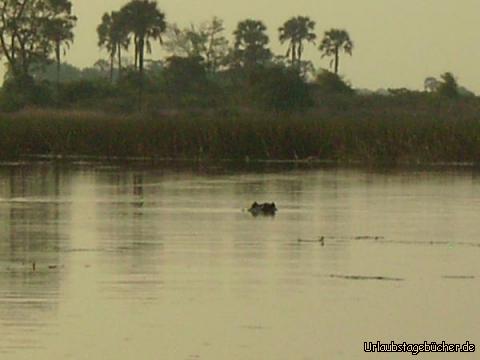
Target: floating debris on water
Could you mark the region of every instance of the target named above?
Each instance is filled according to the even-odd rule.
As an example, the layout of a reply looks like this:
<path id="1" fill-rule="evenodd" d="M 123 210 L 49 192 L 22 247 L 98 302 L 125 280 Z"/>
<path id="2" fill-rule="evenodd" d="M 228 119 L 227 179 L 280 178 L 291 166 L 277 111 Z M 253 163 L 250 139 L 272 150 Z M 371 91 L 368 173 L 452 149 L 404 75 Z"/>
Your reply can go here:
<path id="1" fill-rule="evenodd" d="M 334 278 L 339 278 L 349 280 L 369 280 L 390 281 L 403 281 L 406 279 L 393 277 L 377 276 L 373 276 L 353 275 L 345 275 L 331 274 L 327 277 Z"/>
<path id="2" fill-rule="evenodd" d="M 365 235 L 363 236 L 357 236 L 353 238 L 356 240 L 381 240 L 385 238 L 382 236 L 373 236 Z"/>
<path id="3" fill-rule="evenodd" d="M 370 235 L 352 236 L 329 236 L 323 235 L 321 236 L 325 239 L 338 240 L 383 240 L 386 238 L 383 236 Z"/>
<path id="4" fill-rule="evenodd" d="M 480 243 L 470 242 L 465 242 L 443 241 L 437 241 L 433 240 L 429 241 L 425 241 L 403 240 L 385 240 L 381 239 L 379 242 L 381 243 L 390 244 L 414 245 L 441 246 L 451 246 L 449 247 L 459 246 L 480 247 Z"/>
<path id="5" fill-rule="evenodd" d="M 313 240 L 315 239 L 303 239 L 299 238 L 298 237 L 297 242 L 302 243 L 320 243 L 322 247 L 323 246 L 325 245 L 325 238 L 326 237 L 322 236 L 320 238 Z"/>

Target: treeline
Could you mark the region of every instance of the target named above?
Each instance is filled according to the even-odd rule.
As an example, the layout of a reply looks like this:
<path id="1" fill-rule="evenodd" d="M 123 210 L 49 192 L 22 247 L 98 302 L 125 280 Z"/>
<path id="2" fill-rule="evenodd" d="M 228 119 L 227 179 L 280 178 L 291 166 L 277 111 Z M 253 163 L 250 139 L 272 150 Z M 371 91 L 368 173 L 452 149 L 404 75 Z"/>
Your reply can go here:
<path id="1" fill-rule="evenodd" d="M 119 9 L 103 15 L 97 28 L 98 46 L 107 50 L 109 60 L 98 60 L 93 67 L 80 70 L 62 62 L 62 58 L 74 40 L 74 28 L 78 18 L 73 14 L 71 0 L 0 0 L 1 15 L 0 20 L 0 57 L 7 61 L 8 69 L 0 97 L 0 111 L 14 111 L 26 106 L 93 109 L 124 112 L 145 111 L 169 111 L 181 109 L 258 109 L 280 111 L 301 111 L 320 103 L 331 102 L 333 98 L 354 96 L 355 91 L 338 75 L 342 53 L 352 55 L 355 46 L 346 29 L 329 29 L 318 39 L 315 22 L 307 16 L 298 16 L 288 19 L 278 29 L 278 39 L 287 48 L 282 55 L 274 54 L 269 47 L 270 41 L 265 24 L 261 20 L 249 19 L 240 21 L 233 33 L 233 42 L 228 41 L 222 20 L 216 17 L 204 23 L 183 28 L 168 20 L 154 0 L 132 0 Z M 425 92 L 452 98 L 459 96 L 459 89 L 453 74 L 445 73 L 440 81 L 430 77 L 425 80 Z M 318 46 L 319 56 L 330 58 L 330 71 L 316 72 L 311 62 L 304 59 L 304 49 L 308 46 Z M 169 55 L 164 59 L 146 59 L 154 43 L 159 43 Z M 388 91 L 388 95 L 416 95 L 405 88 Z"/>

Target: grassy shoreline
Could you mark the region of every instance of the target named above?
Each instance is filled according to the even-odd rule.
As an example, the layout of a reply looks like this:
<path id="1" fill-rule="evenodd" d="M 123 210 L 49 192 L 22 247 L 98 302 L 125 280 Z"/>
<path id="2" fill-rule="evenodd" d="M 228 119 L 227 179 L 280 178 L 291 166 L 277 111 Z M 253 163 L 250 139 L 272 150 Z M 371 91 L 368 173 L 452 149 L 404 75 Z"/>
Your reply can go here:
<path id="1" fill-rule="evenodd" d="M 53 110 L 26 110 L 12 114 L 0 114 L 0 159 L 7 160 L 28 156 L 66 157 L 141 158 L 207 160 L 232 160 L 301 161 L 374 164 L 477 163 L 480 159 L 480 104 L 479 100 L 413 104 L 408 106 L 396 100 L 361 100 L 345 104 L 328 104 L 304 113 L 291 114 L 248 111 L 192 111 L 150 114 L 122 115 L 83 111 Z"/>

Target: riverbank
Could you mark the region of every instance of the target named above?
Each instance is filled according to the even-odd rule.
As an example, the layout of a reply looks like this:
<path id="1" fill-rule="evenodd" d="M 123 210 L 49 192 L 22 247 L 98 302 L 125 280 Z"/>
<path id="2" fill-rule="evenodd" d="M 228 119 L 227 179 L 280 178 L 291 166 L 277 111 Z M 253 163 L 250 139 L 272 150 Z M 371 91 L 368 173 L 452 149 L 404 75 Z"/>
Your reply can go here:
<path id="1" fill-rule="evenodd" d="M 385 100 L 357 98 L 354 102 L 324 104 L 308 112 L 292 114 L 252 111 L 189 111 L 149 114 L 122 115 L 83 111 L 53 110 L 26 110 L 12 114 L 0 114 L 0 159 L 16 159 L 27 156 L 66 157 L 143 158 L 205 160 L 220 160 L 313 161 L 318 162 L 382 164 L 451 163 L 477 163 L 480 158 L 480 106 L 477 99 L 457 101 L 428 102 L 405 104 L 396 99 Z"/>

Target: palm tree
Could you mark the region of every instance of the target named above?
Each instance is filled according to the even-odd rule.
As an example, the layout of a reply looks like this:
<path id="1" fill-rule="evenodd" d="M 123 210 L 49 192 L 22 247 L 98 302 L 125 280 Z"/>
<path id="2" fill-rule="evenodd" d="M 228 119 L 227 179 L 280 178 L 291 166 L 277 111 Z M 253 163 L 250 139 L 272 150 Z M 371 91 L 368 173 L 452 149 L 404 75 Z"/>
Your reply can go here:
<path id="1" fill-rule="evenodd" d="M 43 26 L 36 29 L 37 32 L 42 32 L 49 44 L 52 44 L 55 56 L 57 75 L 57 85 L 60 80 L 60 72 L 62 48 L 64 45 L 63 54 L 67 53 L 65 48 L 69 48 L 74 39 L 73 29 L 75 26 L 78 18 L 72 14 L 72 4 L 70 0 L 57 0 L 49 2 L 50 10 L 50 17 L 47 21 L 43 21 Z"/>
<path id="2" fill-rule="evenodd" d="M 161 44 L 162 42 L 161 34 L 165 32 L 166 26 L 165 15 L 157 7 L 157 2 L 148 0 L 132 0 L 121 9 L 122 18 L 126 28 L 134 36 L 135 54 L 135 62 L 137 65 L 141 79 L 143 76 L 145 47 L 149 54 L 151 51 L 151 45 L 150 40 L 159 40 Z"/>
<path id="3" fill-rule="evenodd" d="M 122 49 L 128 50 L 130 44 L 130 40 L 127 26 L 124 18 L 120 12 L 112 12 L 112 35 L 113 39 L 117 46 L 118 65 L 118 69 L 119 75 L 121 75 L 122 69 Z"/>
<path id="4" fill-rule="evenodd" d="M 63 19 L 59 18 L 53 19 L 48 23 L 46 25 L 46 35 L 53 44 L 55 54 L 55 58 L 57 69 L 57 84 L 59 83 L 60 79 L 61 56 L 62 50 L 62 45 L 69 48 L 74 39 L 73 28 L 75 25 L 76 17 L 72 16 L 67 17 L 69 18 Z M 64 49 L 64 55 L 67 50 Z"/>
<path id="5" fill-rule="evenodd" d="M 235 38 L 234 49 L 234 57 L 236 61 L 240 61 L 245 67 L 250 68 L 263 63 L 271 58 L 271 52 L 267 47 L 269 40 L 268 36 L 266 33 L 266 27 L 262 21 L 248 19 L 238 23 L 237 27 L 233 34 Z"/>
<path id="6" fill-rule="evenodd" d="M 101 24 L 97 27 L 97 31 L 99 39 L 98 45 L 105 48 L 109 52 L 110 58 L 110 76 L 112 82 L 113 80 L 113 75 L 115 56 L 118 55 L 118 71 L 121 72 L 122 65 L 121 60 L 121 53 L 122 49 L 128 49 L 130 40 L 128 36 L 128 31 L 119 12 L 113 12 L 110 14 L 106 13 L 103 15 Z"/>
<path id="7" fill-rule="evenodd" d="M 117 45 L 115 37 L 113 34 L 113 18 L 112 14 L 105 13 L 102 17 L 102 23 L 97 27 L 98 41 L 98 46 L 105 48 L 108 52 L 110 56 L 110 81 L 113 81 L 114 62 L 117 50 Z"/>
<path id="8" fill-rule="evenodd" d="M 314 32 L 315 22 L 308 17 L 300 16 L 293 17 L 285 22 L 283 26 L 279 28 L 279 39 L 282 44 L 287 41 L 289 41 L 288 49 L 286 54 L 287 58 L 291 56 L 291 62 L 292 66 L 300 63 L 304 47 L 303 42 L 305 41 L 314 43 L 316 36 Z"/>
<path id="9" fill-rule="evenodd" d="M 331 29 L 325 33 L 322 42 L 319 47 L 319 50 L 323 52 L 322 57 L 334 55 L 334 59 L 332 61 L 334 64 L 334 70 L 335 74 L 338 74 L 339 60 L 339 53 L 342 49 L 346 54 L 352 55 L 352 51 L 354 46 L 351 40 L 347 31 L 339 29 Z"/>

